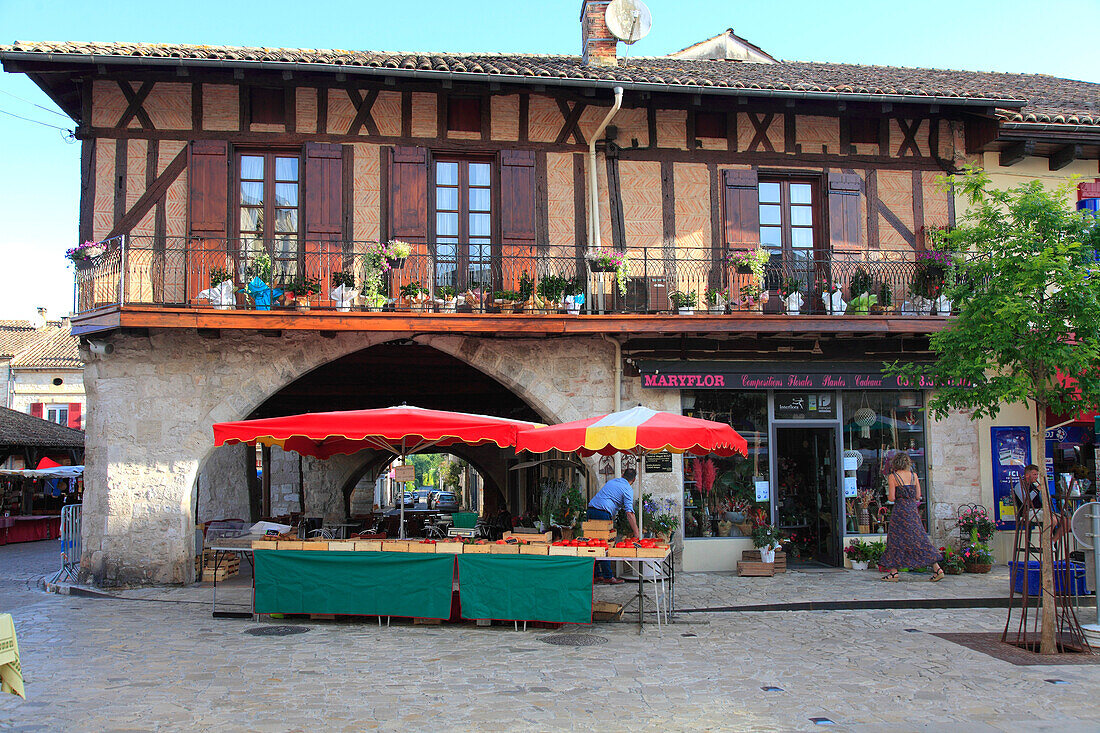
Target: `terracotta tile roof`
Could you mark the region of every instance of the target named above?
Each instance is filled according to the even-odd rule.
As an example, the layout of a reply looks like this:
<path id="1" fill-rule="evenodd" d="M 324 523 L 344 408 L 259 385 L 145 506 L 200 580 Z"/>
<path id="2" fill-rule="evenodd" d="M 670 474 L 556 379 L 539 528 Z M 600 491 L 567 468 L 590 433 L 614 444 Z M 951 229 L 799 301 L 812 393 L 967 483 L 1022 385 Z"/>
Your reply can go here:
<path id="1" fill-rule="evenodd" d="M 80 369 L 84 367 L 78 351 L 79 339 L 71 334 L 68 324 L 61 327 L 52 327 L 39 334 L 37 339 L 19 351 L 11 361 L 11 368 L 47 368 Z"/>
<path id="2" fill-rule="evenodd" d="M 153 63 L 188 63 L 237 66 L 295 64 L 314 65 L 383 74 L 417 72 L 518 78 L 530 82 L 549 81 L 620 83 L 626 85 L 719 90 L 744 90 L 746 94 L 816 95 L 876 95 L 1000 102 L 1006 116 L 1016 121 L 1067 124 L 1100 125 L 1100 84 L 1064 79 L 1046 75 L 1019 74 L 792 61 L 762 64 L 722 60 L 697 60 L 656 57 L 623 58 L 617 67 L 585 66 L 579 56 L 513 54 L 417 53 L 132 43 L 20 42 L 0 47 L 0 58 L 48 55 L 60 61 L 62 56 L 96 57 L 96 62 L 107 62 L 109 57 L 143 58 Z"/>
<path id="3" fill-rule="evenodd" d="M 10 358 L 39 338 L 41 334 L 29 321 L 15 320 L 0 320 L 0 358 Z"/>
<path id="4" fill-rule="evenodd" d="M 85 435 L 83 431 L 62 426 L 55 423 L 7 408 L 0 407 L 0 446 L 29 446 L 59 448 L 83 448 Z"/>

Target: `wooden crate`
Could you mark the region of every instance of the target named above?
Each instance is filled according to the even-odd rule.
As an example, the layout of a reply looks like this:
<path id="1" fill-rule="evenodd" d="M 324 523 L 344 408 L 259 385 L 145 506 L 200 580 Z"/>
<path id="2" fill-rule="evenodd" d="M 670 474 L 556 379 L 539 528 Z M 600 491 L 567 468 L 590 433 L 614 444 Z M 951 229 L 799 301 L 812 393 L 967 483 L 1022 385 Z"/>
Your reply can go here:
<path id="1" fill-rule="evenodd" d="M 410 542 L 403 540 L 386 540 L 388 541 L 383 541 L 381 547 L 382 551 L 393 552 L 407 552 Z"/>
<path id="2" fill-rule="evenodd" d="M 638 557 L 638 548 L 621 548 L 613 547 L 607 549 L 607 557 L 634 558 Z"/>
<path id="3" fill-rule="evenodd" d="M 613 530 L 585 530 L 585 537 L 588 539 L 596 539 L 609 541 L 613 539 L 617 536 L 617 532 Z"/>
<path id="4" fill-rule="evenodd" d="M 670 546 L 659 546 L 655 548 L 637 548 L 637 557 L 642 558 L 664 558 L 670 551 Z"/>
<path id="5" fill-rule="evenodd" d="M 775 552 L 774 569 L 774 573 L 785 573 L 787 568 L 787 558 L 784 552 L 780 550 Z M 760 550 L 744 550 L 742 553 L 742 561 L 751 562 L 760 562 Z"/>
<path id="6" fill-rule="evenodd" d="M 576 548 L 578 556 L 605 557 L 607 556 L 608 548 L 598 547 L 580 547 Z"/>
<path id="7" fill-rule="evenodd" d="M 377 552 L 383 549 L 383 544 L 381 540 L 354 540 L 354 551 L 373 551 Z"/>
<path id="8" fill-rule="evenodd" d="M 602 601 L 597 601 L 593 603 L 592 616 L 593 621 L 601 621 L 605 622 L 618 620 L 622 616 L 623 606 L 620 604 Z"/>
<path id="9" fill-rule="evenodd" d="M 436 545 L 418 542 L 409 542 L 407 552 L 425 554 L 434 554 L 436 551 Z"/>
<path id="10" fill-rule="evenodd" d="M 256 540 L 252 542 L 252 550 L 274 550 L 278 549 L 278 542 L 269 540 Z"/>
<path id="11" fill-rule="evenodd" d="M 327 551 L 329 548 L 329 542 L 325 541 L 308 541 L 303 543 L 302 549 L 312 551 Z"/>
<path id="12" fill-rule="evenodd" d="M 488 545 L 490 548 L 490 554 L 519 554 L 519 545 L 515 544 L 495 544 Z"/>
<path id="13" fill-rule="evenodd" d="M 299 540 L 279 540 L 277 544 L 278 545 L 277 550 L 300 550 L 303 548 L 304 542 Z"/>
<path id="14" fill-rule="evenodd" d="M 496 545 L 486 544 L 465 544 L 463 551 L 464 554 L 488 554 L 492 552 L 492 548 Z"/>
<path id="15" fill-rule="evenodd" d="M 551 556 L 577 556 L 579 548 L 568 546 L 556 546 L 552 545 L 548 547 L 548 554 Z"/>
<path id="16" fill-rule="evenodd" d="M 542 543 L 534 543 L 526 545 L 520 545 L 520 555 L 536 555 L 547 556 L 548 554 L 549 545 Z"/>
<path id="17" fill-rule="evenodd" d="M 440 553 L 463 554 L 465 545 L 460 542 L 440 542 L 435 545 L 436 553 Z"/>
<path id="18" fill-rule="evenodd" d="M 220 565 L 216 571 L 212 568 L 208 567 L 204 567 L 202 571 L 202 582 L 212 582 L 216 579 L 219 582 L 223 581 L 238 574 L 240 568 L 228 568 Z"/>
<path id="19" fill-rule="evenodd" d="M 355 551 L 355 541 L 351 540 L 342 540 L 340 541 L 329 541 L 329 551 Z"/>
<path id="20" fill-rule="evenodd" d="M 536 543 L 550 543 L 552 540 L 552 532 L 538 533 L 521 533 L 505 532 L 502 538 L 507 540 L 513 537 L 521 541 Z"/>
<path id="21" fill-rule="evenodd" d="M 587 537 L 589 531 L 612 531 L 614 523 L 613 520 L 587 520 L 583 522 L 582 527 L 585 533 Z"/>
<path id="22" fill-rule="evenodd" d="M 774 566 L 772 563 L 752 562 L 746 562 L 742 561 L 737 563 L 737 572 L 739 576 L 746 577 L 772 577 L 774 574 Z"/>

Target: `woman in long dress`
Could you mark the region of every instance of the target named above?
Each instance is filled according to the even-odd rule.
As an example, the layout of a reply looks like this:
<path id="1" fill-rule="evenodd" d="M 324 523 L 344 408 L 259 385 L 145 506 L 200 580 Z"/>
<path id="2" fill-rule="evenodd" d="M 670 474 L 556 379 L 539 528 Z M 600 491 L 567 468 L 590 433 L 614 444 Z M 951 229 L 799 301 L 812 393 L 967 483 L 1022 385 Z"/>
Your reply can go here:
<path id="1" fill-rule="evenodd" d="M 895 582 L 899 580 L 898 568 L 921 568 L 931 565 L 934 572 L 930 580 L 935 583 L 945 577 L 939 563 L 943 556 L 933 545 L 921 522 L 918 509 L 921 499 L 921 489 L 919 479 L 912 471 L 910 457 L 904 452 L 899 452 L 892 460 L 892 471 L 888 478 L 888 500 L 895 503 L 889 524 L 886 548 L 879 564 L 887 568 L 887 574 L 882 577 L 882 581 Z"/>

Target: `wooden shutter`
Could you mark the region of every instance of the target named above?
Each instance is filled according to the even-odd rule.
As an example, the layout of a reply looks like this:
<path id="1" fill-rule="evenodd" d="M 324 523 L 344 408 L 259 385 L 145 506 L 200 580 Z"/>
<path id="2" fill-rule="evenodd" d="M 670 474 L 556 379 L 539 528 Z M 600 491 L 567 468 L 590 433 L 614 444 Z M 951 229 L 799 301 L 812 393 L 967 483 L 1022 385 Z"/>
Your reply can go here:
<path id="1" fill-rule="evenodd" d="M 744 250 L 754 248 L 760 242 L 758 176 L 756 170 L 727 169 L 722 171 L 724 227 L 724 240 L 728 250 Z"/>
<path id="2" fill-rule="evenodd" d="M 81 423 L 82 407 L 81 403 L 68 403 L 68 427 L 76 429 L 81 429 Z"/>
<path id="3" fill-rule="evenodd" d="M 43 403 L 37 402 L 30 405 L 30 415 L 39 418 L 44 418 L 44 407 Z"/>
<path id="4" fill-rule="evenodd" d="M 412 255 L 403 269 L 393 271 L 391 275 L 394 292 L 402 285 L 415 280 L 424 285 L 430 277 L 427 269 L 428 213 L 428 149 L 410 146 L 394 146 L 390 152 L 389 177 L 389 211 L 388 240 L 400 240 L 411 244 Z"/>
<path id="5" fill-rule="evenodd" d="M 521 276 L 525 271 L 532 277 L 536 277 L 536 158 L 534 150 L 502 150 L 499 155 L 500 175 L 500 208 L 502 259 L 502 277 L 504 289 L 518 289 Z"/>
<path id="6" fill-rule="evenodd" d="M 323 301 L 327 297 L 333 268 L 340 269 L 342 262 L 343 216 L 343 150 L 341 145 L 335 144 L 307 142 L 304 147 L 304 223 L 302 230 L 304 275 L 321 279 Z"/>
<path id="7" fill-rule="evenodd" d="M 186 292 L 189 301 L 209 286 L 209 272 L 214 267 L 227 267 L 229 230 L 228 223 L 229 199 L 228 193 L 229 159 L 227 142 L 218 140 L 200 140 L 191 142 L 188 179 L 189 191 L 189 239 L 187 247 Z"/>
<path id="8" fill-rule="evenodd" d="M 860 204 L 862 178 L 855 174 L 832 173 L 828 173 L 828 190 L 829 234 L 832 251 L 841 251 L 862 248 Z"/>

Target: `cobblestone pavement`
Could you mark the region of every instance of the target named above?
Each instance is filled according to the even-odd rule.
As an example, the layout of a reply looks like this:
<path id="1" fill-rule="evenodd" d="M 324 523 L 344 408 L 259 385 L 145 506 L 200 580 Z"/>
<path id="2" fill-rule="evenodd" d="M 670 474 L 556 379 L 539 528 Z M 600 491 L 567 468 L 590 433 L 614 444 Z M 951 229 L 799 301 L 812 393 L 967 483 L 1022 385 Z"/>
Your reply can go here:
<path id="1" fill-rule="evenodd" d="M 836 730 L 991 730 L 1100 729 L 1100 712 L 1093 694 L 1100 680 L 1100 665 L 1016 667 L 931 635 L 931 631 L 994 631 L 1004 625 L 1004 610 L 960 609 L 692 613 L 681 616 L 681 622 L 639 635 L 633 624 L 513 632 L 511 627 L 396 625 L 380 629 L 375 623 L 211 619 L 208 588 L 147 592 L 145 599 L 92 598 L 39 593 L 35 600 L 10 604 L 11 547 L 0 547 L 0 609 L 14 610 L 29 699 L 0 698 L 0 731 L 813 730 L 812 717 L 828 717 Z M 294 637 L 254 636 L 248 630 L 286 622 L 309 630 Z M 593 646 L 557 646 L 542 641 L 579 632 L 605 641 Z M 781 582 L 793 586 L 831 576 L 843 581 L 851 573 L 789 573 Z M 705 585 L 708 578 L 737 592 L 734 580 L 721 575 L 683 576 L 682 585 Z M 885 592 L 936 592 L 926 580 L 900 583 Z M 772 601 L 784 585 L 771 583 L 775 592 L 744 587 L 741 595 L 759 593 Z"/>

